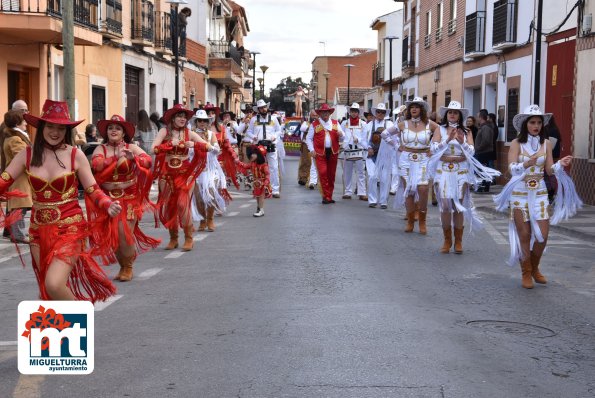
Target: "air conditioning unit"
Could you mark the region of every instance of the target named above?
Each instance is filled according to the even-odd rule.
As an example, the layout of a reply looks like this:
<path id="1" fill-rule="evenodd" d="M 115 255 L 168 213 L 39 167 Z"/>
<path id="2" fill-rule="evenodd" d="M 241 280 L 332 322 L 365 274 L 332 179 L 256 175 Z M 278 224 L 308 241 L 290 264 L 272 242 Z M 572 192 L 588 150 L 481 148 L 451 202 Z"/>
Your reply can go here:
<path id="1" fill-rule="evenodd" d="M 584 35 L 588 35 L 591 33 L 592 27 L 592 15 L 590 12 L 589 14 L 585 14 L 583 17 L 582 26 L 582 34 Z"/>

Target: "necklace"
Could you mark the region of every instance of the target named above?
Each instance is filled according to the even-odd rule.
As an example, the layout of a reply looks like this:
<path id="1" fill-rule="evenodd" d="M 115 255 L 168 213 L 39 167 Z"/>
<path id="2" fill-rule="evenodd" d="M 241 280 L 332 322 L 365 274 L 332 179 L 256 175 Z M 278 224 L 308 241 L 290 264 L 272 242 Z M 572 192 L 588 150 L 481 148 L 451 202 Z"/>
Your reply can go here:
<path id="1" fill-rule="evenodd" d="M 50 144 L 46 141 L 44 141 L 44 146 L 49 149 L 54 153 L 58 165 L 64 169 L 66 169 L 66 167 L 62 161 L 59 158 L 55 150 L 67 148 L 63 141 L 55 145 Z"/>
<path id="2" fill-rule="evenodd" d="M 535 152 L 537 152 L 540 146 L 539 137 L 538 137 L 530 135 L 528 136 L 528 140 L 532 150 Z"/>
<path id="3" fill-rule="evenodd" d="M 448 122 L 448 126 L 452 128 L 456 128 L 454 129 L 458 128 L 459 124 L 458 126 L 458 123 L 454 123 Z"/>
<path id="4" fill-rule="evenodd" d="M 415 127 L 417 127 L 418 123 L 422 122 L 421 121 L 421 118 L 419 117 L 417 118 L 411 118 L 412 123 L 413 122 Z"/>

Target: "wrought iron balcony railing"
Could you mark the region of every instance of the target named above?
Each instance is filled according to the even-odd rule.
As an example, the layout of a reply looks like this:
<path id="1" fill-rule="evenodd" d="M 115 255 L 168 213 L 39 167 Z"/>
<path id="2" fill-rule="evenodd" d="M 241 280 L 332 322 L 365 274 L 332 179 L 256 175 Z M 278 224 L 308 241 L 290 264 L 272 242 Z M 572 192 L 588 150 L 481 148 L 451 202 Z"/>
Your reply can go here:
<path id="1" fill-rule="evenodd" d="M 485 50 L 485 11 L 478 11 L 472 14 L 471 14 L 466 17 L 465 51 L 465 55 L 472 54 L 482 54 Z"/>
<path id="2" fill-rule="evenodd" d="M 494 5 L 493 34 L 492 46 L 495 47 L 502 44 L 508 43 L 512 44 L 516 43 L 517 19 L 517 12 L 518 8 L 516 0 L 498 0 Z"/>
<path id="3" fill-rule="evenodd" d="M 210 57 L 215 58 L 229 58 L 235 61 L 238 65 L 242 66 L 242 56 L 241 52 L 237 48 L 226 41 L 220 40 L 209 40 Z"/>
<path id="4" fill-rule="evenodd" d="M 153 4 L 147 0 L 134 0 L 132 3 L 132 40 L 139 42 L 148 42 L 153 43 L 154 39 L 154 17 Z"/>
<path id="5" fill-rule="evenodd" d="M 154 13 L 155 35 L 155 40 L 154 44 L 158 52 L 167 52 L 172 53 L 171 22 L 171 17 L 170 13 L 166 12 L 157 11 Z"/>
<path id="6" fill-rule="evenodd" d="M 44 14 L 56 17 L 61 18 L 61 0 L 0 0 L 0 12 L 5 13 L 27 13 Z M 74 7 L 74 21 L 77 25 L 81 25 L 94 30 L 98 30 L 98 0 L 72 0 Z"/>
<path id="7" fill-rule="evenodd" d="M 384 64 L 382 63 L 375 63 L 372 68 L 372 86 L 379 86 L 384 80 Z"/>

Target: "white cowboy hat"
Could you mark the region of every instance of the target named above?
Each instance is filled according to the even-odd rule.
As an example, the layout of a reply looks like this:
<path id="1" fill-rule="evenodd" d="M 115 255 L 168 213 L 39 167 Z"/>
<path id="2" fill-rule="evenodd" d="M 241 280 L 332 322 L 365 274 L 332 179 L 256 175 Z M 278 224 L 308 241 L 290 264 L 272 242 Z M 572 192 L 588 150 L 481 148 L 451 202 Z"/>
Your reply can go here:
<path id="1" fill-rule="evenodd" d="M 359 104 L 354 102 L 349 109 L 351 110 L 352 109 L 359 111 L 358 112 L 360 111 L 360 107 Z"/>
<path id="2" fill-rule="evenodd" d="M 451 101 L 448 105 L 447 107 L 440 107 L 439 110 L 440 119 L 445 121 L 445 116 L 448 110 L 457 110 L 461 112 L 463 121 L 464 122 L 467 118 L 469 114 L 469 110 L 465 108 L 462 108 L 462 105 L 457 101 Z"/>
<path id="3" fill-rule="evenodd" d="M 512 123 L 516 130 L 520 133 L 522 125 L 528 118 L 535 116 L 541 116 L 543 119 L 543 124 L 544 126 L 548 124 L 552 116 L 552 113 L 544 113 L 538 105 L 533 104 L 526 107 L 523 112 L 514 116 Z"/>
<path id="4" fill-rule="evenodd" d="M 402 105 L 399 107 L 394 109 L 393 111 L 393 115 L 398 115 L 402 113 L 407 109 L 406 105 Z"/>
<path id="5" fill-rule="evenodd" d="M 262 99 L 259 99 L 256 104 L 253 108 L 254 112 L 258 112 L 258 108 L 265 107 L 270 107 L 270 103 L 271 102 L 267 103 Z"/>
<path id="6" fill-rule="evenodd" d="M 376 107 L 372 107 L 371 110 L 372 114 L 375 114 L 377 110 L 384 111 L 386 114 L 387 110 L 386 105 L 383 103 L 379 103 Z"/>
<path id="7" fill-rule="evenodd" d="M 193 117 L 189 120 L 190 125 L 195 125 L 193 124 L 197 121 L 195 120 L 204 120 L 208 121 L 210 119 L 205 110 L 201 109 L 200 109 L 198 110 L 197 110 Z"/>
<path id="8" fill-rule="evenodd" d="M 420 97 L 414 97 L 413 100 L 407 101 L 406 100 L 405 104 L 408 109 L 410 105 L 413 104 L 417 104 L 424 107 L 427 113 L 431 112 L 430 111 L 430 109 L 429 104 Z"/>

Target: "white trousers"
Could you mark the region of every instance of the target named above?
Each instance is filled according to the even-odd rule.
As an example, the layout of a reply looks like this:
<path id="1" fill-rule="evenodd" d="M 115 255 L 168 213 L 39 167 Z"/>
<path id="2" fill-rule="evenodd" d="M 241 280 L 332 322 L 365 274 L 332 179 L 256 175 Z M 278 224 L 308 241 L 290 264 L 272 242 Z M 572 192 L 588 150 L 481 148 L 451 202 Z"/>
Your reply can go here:
<path id="1" fill-rule="evenodd" d="M 390 179 L 387 181 L 379 180 L 376 175 L 376 165 L 371 159 L 367 159 L 366 164 L 368 175 L 368 201 L 370 204 L 375 203 L 373 204 L 388 205 L 388 200 L 390 184 Z"/>
<path id="2" fill-rule="evenodd" d="M 343 163 L 344 190 L 344 194 L 349 195 L 353 195 L 353 180 L 354 168 L 356 173 L 357 179 L 357 192 L 358 196 L 362 196 L 366 195 L 366 178 L 364 164 L 364 160 L 350 161 L 344 160 Z"/>
<path id="3" fill-rule="evenodd" d="M 316 162 L 314 158 L 312 158 L 310 170 L 309 181 L 309 185 L 317 185 L 318 181 L 318 174 L 316 164 Z"/>
<path id="4" fill-rule="evenodd" d="M 280 193 L 279 165 L 277 150 L 274 152 L 267 152 L 266 158 L 269 168 L 270 177 L 270 181 L 272 189 L 272 194 L 276 194 Z"/>
<path id="5" fill-rule="evenodd" d="M 398 158 L 396 155 L 393 163 L 391 171 L 392 175 L 391 185 L 390 188 L 390 192 L 396 193 L 398 189 L 399 185 L 398 163 Z"/>

